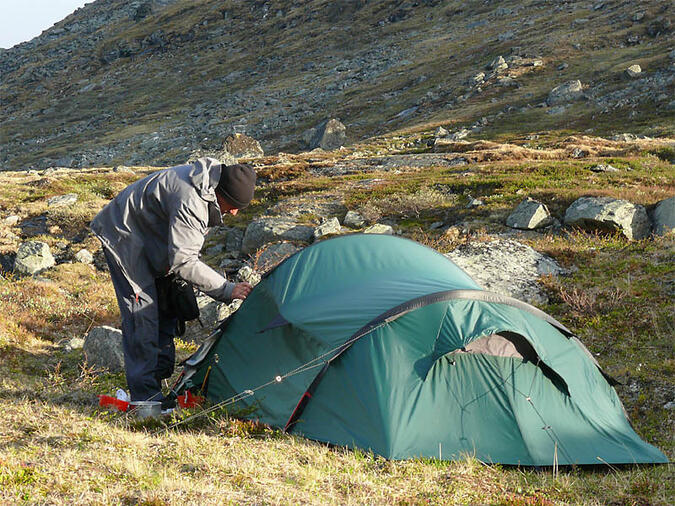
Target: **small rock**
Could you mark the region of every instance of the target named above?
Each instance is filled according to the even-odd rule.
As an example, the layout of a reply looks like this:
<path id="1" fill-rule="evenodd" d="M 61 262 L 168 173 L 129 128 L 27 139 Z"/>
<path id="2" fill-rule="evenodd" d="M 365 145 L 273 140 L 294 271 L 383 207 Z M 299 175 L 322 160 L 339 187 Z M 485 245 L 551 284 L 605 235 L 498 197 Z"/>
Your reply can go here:
<path id="1" fill-rule="evenodd" d="M 638 12 L 634 14 L 632 18 L 632 21 L 637 22 L 641 21 L 644 17 L 645 16 L 645 12 Z"/>
<path id="2" fill-rule="evenodd" d="M 124 371 L 124 356 L 122 342 L 122 332 L 115 328 L 107 326 L 99 326 L 91 329 L 85 338 L 83 346 L 83 352 L 88 365 L 106 369 L 114 373 Z"/>
<path id="3" fill-rule="evenodd" d="M 663 406 L 664 408 L 665 409 L 670 410 L 675 409 L 675 401 L 671 401 L 667 403 Z"/>
<path id="4" fill-rule="evenodd" d="M 481 199 L 470 198 L 470 199 L 466 207 L 467 209 L 479 207 L 484 205 L 484 203 Z"/>
<path id="5" fill-rule="evenodd" d="M 434 134 L 435 137 L 443 137 L 447 136 L 449 132 L 444 128 L 440 126 L 436 129 L 436 130 Z"/>
<path id="6" fill-rule="evenodd" d="M 547 98 L 547 104 L 550 106 L 567 103 L 578 99 L 583 96 L 583 87 L 581 81 L 577 80 L 573 80 L 567 82 L 552 89 Z"/>
<path id="7" fill-rule="evenodd" d="M 485 78 L 485 73 L 483 72 L 479 72 L 479 73 L 473 76 L 470 80 L 470 84 L 473 85 L 479 85 L 483 83 Z"/>
<path id="8" fill-rule="evenodd" d="M 533 230 L 544 227 L 552 224 L 553 219 L 547 207 L 543 204 L 535 200 L 528 197 L 520 203 L 517 207 L 508 217 L 506 221 L 507 226 L 514 228 L 529 230 Z"/>
<path id="9" fill-rule="evenodd" d="M 83 249 L 79 251 L 78 252 L 74 257 L 77 262 L 87 264 L 91 264 L 94 262 L 94 258 L 92 254 L 87 249 Z"/>
<path id="10" fill-rule="evenodd" d="M 625 72 L 629 77 L 634 78 L 638 77 L 642 72 L 640 65 L 636 64 L 635 64 L 628 67 Z"/>
<path id="11" fill-rule="evenodd" d="M 624 133 L 620 134 L 616 134 L 610 139 L 614 141 L 629 142 L 634 141 L 637 139 L 636 135 L 629 133 Z"/>
<path id="12" fill-rule="evenodd" d="M 591 167 L 590 170 L 593 172 L 599 173 L 604 172 L 619 172 L 619 169 L 616 168 L 608 164 L 599 164 Z"/>
<path id="13" fill-rule="evenodd" d="M 341 230 L 341 226 L 339 220 L 335 217 L 326 221 L 314 229 L 314 236 L 315 240 L 322 238 L 329 235 L 339 234 Z"/>
<path id="14" fill-rule="evenodd" d="M 365 224 L 365 220 L 359 213 L 349 210 L 345 216 L 344 221 L 344 225 L 353 228 L 361 228 Z"/>
<path id="15" fill-rule="evenodd" d="M 584 158 L 588 156 L 589 152 L 580 148 L 577 147 L 572 150 L 571 155 L 574 158 Z"/>
<path id="16" fill-rule="evenodd" d="M 243 282 L 247 282 L 254 286 L 258 284 L 261 279 L 261 275 L 255 271 L 249 266 L 243 266 L 237 273 L 237 277 L 239 281 Z"/>
<path id="17" fill-rule="evenodd" d="M 389 225 L 377 223 L 366 228 L 363 232 L 369 234 L 379 234 L 394 235 L 394 228 Z"/>
<path id="18" fill-rule="evenodd" d="M 3 224 L 11 227 L 15 225 L 19 222 L 20 218 L 20 217 L 16 215 L 12 215 L 7 217 L 3 220 Z"/>
<path id="19" fill-rule="evenodd" d="M 466 129 L 467 128 L 463 128 L 449 135 L 449 139 L 453 141 L 455 141 L 463 139 L 467 137 L 471 133 L 470 130 Z"/>
<path id="20" fill-rule="evenodd" d="M 113 168 L 113 172 L 118 173 L 122 173 L 135 174 L 135 172 L 130 168 L 126 166 L 120 165 L 121 166 L 116 166 Z"/>
<path id="21" fill-rule="evenodd" d="M 493 60 L 488 66 L 487 68 L 496 71 L 502 70 L 506 70 L 508 67 L 508 65 L 505 60 L 502 56 L 499 56 Z"/>
<path id="22" fill-rule="evenodd" d="M 21 244 L 18 249 L 14 264 L 14 271 L 20 274 L 31 275 L 41 272 L 54 266 L 55 261 L 52 255 L 48 244 L 40 241 L 28 241 Z"/>
<path id="23" fill-rule="evenodd" d="M 655 207 L 653 216 L 654 222 L 654 233 L 661 236 L 672 234 L 675 230 L 675 197 L 673 197 L 660 201 Z"/>
<path id="24" fill-rule="evenodd" d="M 560 71 L 564 70 L 570 66 L 566 63 L 561 63 L 561 64 L 557 66 L 557 70 Z"/>
<path id="25" fill-rule="evenodd" d="M 47 199 L 47 205 L 50 207 L 63 207 L 74 204 L 78 199 L 78 195 L 74 193 L 71 193 L 63 195 L 57 196 Z"/>
<path id="26" fill-rule="evenodd" d="M 429 228 L 432 230 L 435 230 L 440 228 L 443 227 L 444 223 L 443 221 L 438 221 L 432 223 Z"/>
<path id="27" fill-rule="evenodd" d="M 83 348 L 85 340 L 80 337 L 74 337 L 68 340 L 62 345 L 65 352 L 69 352 L 75 350 Z"/>

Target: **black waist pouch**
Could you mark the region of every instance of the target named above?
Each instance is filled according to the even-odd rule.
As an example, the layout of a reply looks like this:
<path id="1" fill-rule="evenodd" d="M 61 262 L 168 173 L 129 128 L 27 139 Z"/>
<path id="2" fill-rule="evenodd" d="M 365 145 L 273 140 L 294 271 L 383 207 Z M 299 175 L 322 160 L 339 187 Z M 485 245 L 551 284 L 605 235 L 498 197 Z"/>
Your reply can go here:
<path id="1" fill-rule="evenodd" d="M 158 296 L 158 302 L 160 311 L 177 319 L 177 335 L 182 336 L 185 332 L 185 322 L 197 319 L 201 316 L 194 289 L 190 283 L 172 274 L 156 280 Z"/>

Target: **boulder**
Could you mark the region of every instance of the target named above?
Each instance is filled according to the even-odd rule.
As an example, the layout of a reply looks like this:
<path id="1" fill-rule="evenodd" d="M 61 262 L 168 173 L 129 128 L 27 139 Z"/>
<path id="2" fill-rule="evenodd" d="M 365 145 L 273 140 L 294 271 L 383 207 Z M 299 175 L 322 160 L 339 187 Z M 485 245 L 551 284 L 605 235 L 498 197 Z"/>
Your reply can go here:
<path id="1" fill-rule="evenodd" d="M 445 255 L 470 275 L 476 282 L 487 290 L 519 299 L 532 304 L 544 304 L 548 303 L 548 298 L 538 280 L 543 275 L 560 275 L 566 272 L 555 260 L 538 252 L 530 247 L 513 240 L 500 239 L 489 242 L 476 242 L 463 244 L 453 251 Z"/>
<path id="2" fill-rule="evenodd" d="M 286 258 L 296 253 L 301 249 L 289 242 L 279 242 L 281 243 L 272 244 L 265 248 L 258 258 L 257 263 L 258 269 L 264 272 L 268 271 Z"/>
<path id="3" fill-rule="evenodd" d="M 583 90 L 582 83 L 578 80 L 571 80 L 552 89 L 547 98 L 547 104 L 550 106 L 564 104 L 578 99 L 583 96 Z"/>
<path id="4" fill-rule="evenodd" d="M 366 228 L 363 232 L 369 234 L 380 234 L 393 235 L 394 233 L 393 227 L 389 225 L 377 223 Z"/>
<path id="5" fill-rule="evenodd" d="M 89 366 L 93 366 L 106 369 L 114 373 L 124 371 L 124 357 L 122 341 L 122 332 L 115 328 L 107 326 L 99 326 L 91 329 L 85 338 L 83 349 L 86 362 Z"/>
<path id="6" fill-rule="evenodd" d="M 628 67 L 625 72 L 628 77 L 633 78 L 639 77 L 642 72 L 640 65 L 636 64 L 635 64 Z"/>
<path id="7" fill-rule="evenodd" d="M 314 128 L 305 133 L 304 138 L 308 145 L 309 149 L 320 148 L 326 150 L 333 150 L 343 146 L 346 142 L 346 127 L 337 119 L 331 119 L 321 123 Z"/>
<path id="8" fill-rule="evenodd" d="M 244 235 L 242 246 L 242 253 L 249 254 L 255 252 L 256 250 L 267 243 L 281 241 L 295 241 L 308 243 L 312 241 L 314 237 L 314 228 L 309 226 L 299 224 L 292 220 L 282 217 L 265 217 L 254 221 L 249 224 Z"/>
<path id="9" fill-rule="evenodd" d="M 654 229 L 655 234 L 663 236 L 670 234 L 672 234 L 675 229 L 675 197 L 671 197 L 671 198 L 660 201 L 656 206 L 653 213 Z"/>
<path id="10" fill-rule="evenodd" d="M 506 221 L 507 226 L 514 228 L 529 230 L 545 227 L 553 223 L 553 219 L 546 205 L 528 197 L 520 203 L 517 207 L 508 217 Z"/>
<path id="11" fill-rule="evenodd" d="M 358 213 L 350 210 L 346 214 L 343 222 L 345 226 L 353 228 L 359 228 L 363 227 L 365 223 L 365 219 Z"/>
<path id="12" fill-rule="evenodd" d="M 57 196 L 47 199 L 47 203 L 48 207 L 63 207 L 71 205 L 78 201 L 78 195 L 74 193 L 70 193 L 63 195 Z"/>
<path id="13" fill-rule="evenodd" d="M 314 229 L 314 236 L 315 240 L 330 235 L 339 234 L 341 231 L 341 227 L 340 223 L 338 219 L 334 217 L 325 221 L 320 225 Z"/>
<path id="14" fill-rule="evenodd" d="M 434 137 L 443 137 L 447 136 L 449 132 L 444 128 L 440 126 L 435 130 Z"/>
<path id="15" fill-rule="evenodd" d="M 31 275 L 41 272 L 54 266 L 56 261 L 52 255 L 48 244 L 40 241 L 28 241 L 21 244 L 18 249 L 14 265 L 14 271 L 20 274 Z"/>
<path id="16" fill-rule="evenodd" d="M 225 251 L 228 256 L 234 257 L 238 257 L 241 253 L 242 246 L 244 234 L 244 231 L 238 228 L 231 228 L 228 229 L 225 241 Z"/>
<path id="17" fill-rule="evenodd" d="M 83 249 L 77 252 L 74 257 L 77 262 L 87 264 L 92 264 L 94 261 L 93 255 L 87 249 Z"/>
<path id="18" fill-rule="evenodd" d="M 244 134 L 236 133 L 232 136 L 227 137 L 223 148 L 236 159 L 243 158 L 256 158 L 264 156 L 264 152 L 259 142 L 255 139 Z"/>
<path id="19" fill-rule="evenodd" d="M 627 201 L 608 197 L 582 197 L 573 202 L 566 211 L 564 220 L 565 224 L 582 228 L 587 230 L 620 231 L 629 239 L 642 239 L 650 234 L 651 224 L 644 206 L 634 204 Z"/>

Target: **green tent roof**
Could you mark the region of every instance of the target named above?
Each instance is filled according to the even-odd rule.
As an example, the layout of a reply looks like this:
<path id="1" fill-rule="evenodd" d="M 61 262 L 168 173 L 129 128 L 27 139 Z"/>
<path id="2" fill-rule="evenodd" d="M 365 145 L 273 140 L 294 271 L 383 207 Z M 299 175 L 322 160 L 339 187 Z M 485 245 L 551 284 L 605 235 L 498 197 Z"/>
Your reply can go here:
<path id="1" fill-rule="evenodd" d="M 472 454 L 485 461 L 527 465 L 625 463 L 668 462 L 662 453 L 639 438 L 629 425 L 617 394 L 586 349 L 563 325 L 528 304 L 484 291 L 465 273 L 443 255 L 412 241 L 385 235 L 351 235 L 316 243 L 286 260 L 258 284 L 242 306 L 187 363 L 183 387 L 206 391 L 211 402 L 224 402 L 237 395 L 240 405 L 254 410 L 251 416 L 270 424 L 320 441 L 367 449 L 390 458 L 423 456 L 453 459 Z"/>

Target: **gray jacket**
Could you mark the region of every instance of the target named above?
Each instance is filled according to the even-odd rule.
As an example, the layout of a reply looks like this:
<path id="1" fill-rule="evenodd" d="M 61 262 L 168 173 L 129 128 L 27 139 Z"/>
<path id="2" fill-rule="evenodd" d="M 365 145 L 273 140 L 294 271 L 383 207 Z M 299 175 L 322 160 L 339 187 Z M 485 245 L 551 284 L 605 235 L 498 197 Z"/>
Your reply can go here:
<path id="1" fill-rule="evenodd" d="M 116 196 L 91 222 L 91 229 L 114 257 L 135 293 L 139 293 L 157 278 L 173 273 L 190 282 L 198 289 L 217 300 L 230 301 L 234 283 L 229 282 L 220 274 L 199 260 L 198 255 L 203 244 L 208 227 L 222 224 L 222 217 L 218 208 L 215 192 L 221 173 L 221 163 L 213 158 L 201 158 L 192 164 L 175 167 L 156 172 L 132 184 Z"/>

